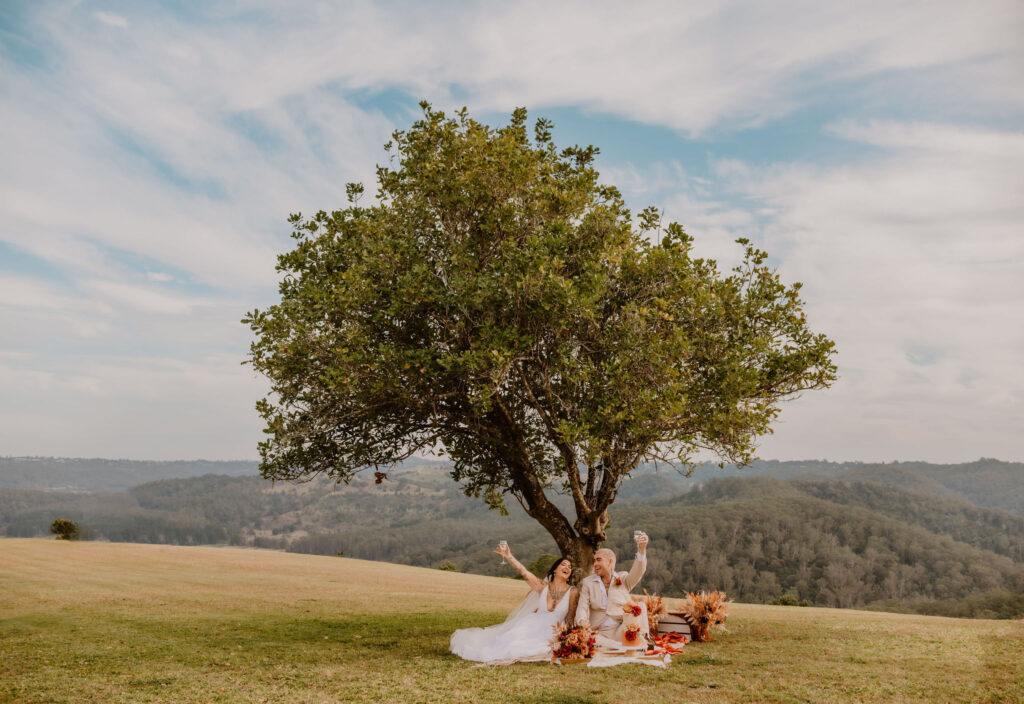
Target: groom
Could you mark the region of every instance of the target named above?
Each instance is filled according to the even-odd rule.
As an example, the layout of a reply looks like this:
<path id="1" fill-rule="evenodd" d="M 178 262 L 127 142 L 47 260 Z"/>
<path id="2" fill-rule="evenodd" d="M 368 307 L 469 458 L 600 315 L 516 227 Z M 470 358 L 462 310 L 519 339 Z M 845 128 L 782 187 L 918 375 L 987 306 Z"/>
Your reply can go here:
<path id="1" fill-rule="evenodd" d="M 596 633 L 617 641 L 622 634 L 618 633 L 622 623 L 622 605 L 629 599 L 629 593 L 639 582 L 646 570 L 646 551 L 649 538 L 642 532 L 637 539 L 638 549 L 633 565 L 629 572 L 615 572 L 616 557 L 614 552 L 606 548 L 598 550 L 594 556 L 594 574 L 583 579 L 579 585 L 579 602 L 575 615 L 576 623 L 588 626 Z"/>

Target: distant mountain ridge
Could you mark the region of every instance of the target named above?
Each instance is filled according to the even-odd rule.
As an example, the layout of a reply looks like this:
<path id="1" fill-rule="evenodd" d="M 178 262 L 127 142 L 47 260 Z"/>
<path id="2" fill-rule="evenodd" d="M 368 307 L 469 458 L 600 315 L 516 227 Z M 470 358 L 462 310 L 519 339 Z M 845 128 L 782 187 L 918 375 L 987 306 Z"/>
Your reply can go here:
<path id="1" fill-rule="evenodd" d="M 975 482 L 969 480 L 972 465 L 858 465 L 851 463 L 761 463 L 746 469 L 697 468 L 692 478 L 643 468 L 625 482 L 613 510 L 607 545 L 617 551 L 626 567 L 632 550 L 631 530 L 640 526 L 651 534 L 656 551 L 644 583 L 646 588 L 672 595 L 693 589 L 719 588 L 744 601 L 769 602 L 785 595 L 823 605 L 868 607 L 962 616 L 1013 617 L 1024 615 L 1024 516 L 978 503 L 1016 505 L 1023 465 L 983 460 Z M 42 536 L 57 515 L 80 522 L 87 537 L 120 541 L 186 544 L 232 544 L 432 566 L 449 560 L 466 572 L 509 576 L 491 552 L 497 540 L 506 538 L 525 562 L 556 550 L 550 537 L 515 506 L 507 517 L 488 510 L 483 502 L 462 495 L 442 463 L 410 463 L 391 471 L 383 485 L 363 476 L 344 486 L 325 478 L 304 484 L 271 483 L 256 476 L 211 475 L 157 480 L 120 492 L 71 493 L 21 489 L 0 489 L 0 536 Z"/>
<path id="2" fill-rule="evenodd" d="M 986 508 L 999 508 L 1024 517 L 1024 463 L 983 458 L 974 462 L 942 465 L 919 462 L 870 463 L 811 460 L 790 461 L 758 460 L 745 467 L 726 465 L 723 469 L 709 462 L 695 467 L 688 477 L 663 464 L 657 472 L 653 465 L 640 465 L 624 483 L 620 498 L 653 492 L 686 491 L 711 479 L 732 477 L 767 476 L 779 479 L 804 478 L 826 478 L 846 482 L 866 482 L 889 485 L 949 498 L 957 498 Z M 163 461 L 36 457 L 0 457 L 0 487 L 71 492 L 123 491 L 153 481 L 219 474 L 230 476 L 257 476 L 258 460 L 219 461 L 199 460 Z M 395 469 L 402 470 L 407 467 L 429 467 L 443 470 L 449 466 L 446 461 L 414 458 Z"/>
<path id="3" fill-rule="evenodd" d="M 0 457 L 0 487 L 69 492 L 124 491 L 134 486 L 162 479 L 195 477 L 207 474 L 221 474 L 229 476 L 257 475 L 258 462 L 253 460 L 222 461 L 190 460 L 159 461 L 91 458 L 18 457 Z"/>
<path id="4" fill-rule="evenodd" d="M 136 486 L 154 481 L 195 477 L 210 474 L 233 476 L 258 476 L 258 460 L 173 460 L 167 461 L 93 458 L 21 457 L 6 456 L 0 458 L 0 488 L 9 488 L 76 493 L 87 492 L 124 491 Z M 447 466 L 446 462 L 427 459 L 415 459 L 411 464 L 429 466 Z"/>

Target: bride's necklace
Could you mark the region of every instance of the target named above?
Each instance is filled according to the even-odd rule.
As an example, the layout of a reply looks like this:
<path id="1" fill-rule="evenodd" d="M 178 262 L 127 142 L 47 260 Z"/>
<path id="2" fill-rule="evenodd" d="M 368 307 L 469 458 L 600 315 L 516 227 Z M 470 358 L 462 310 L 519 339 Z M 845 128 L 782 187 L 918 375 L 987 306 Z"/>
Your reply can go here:
<path id="1" fill-rule="evenodd" d="M 553 605 L 557 605 L 568 589 L 568 586 L 559 590 L 554 589 L 552 586 L 549 586 L 548 593 L 549 591 L 549 597 Z"/>

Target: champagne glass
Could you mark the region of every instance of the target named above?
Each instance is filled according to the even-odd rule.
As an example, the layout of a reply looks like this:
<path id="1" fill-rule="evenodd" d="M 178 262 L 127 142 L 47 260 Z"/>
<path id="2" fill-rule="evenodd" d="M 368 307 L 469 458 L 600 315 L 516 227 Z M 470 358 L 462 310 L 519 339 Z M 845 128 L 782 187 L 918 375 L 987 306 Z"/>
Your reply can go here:
<path id="1" fill-rule="evenodd" d="M 507 540 L 500 540 L 498 545 L 500 549 L 505 550 L 508 546 Z M 503 565 L 509 564 L 505 560 L 503 555 L 501 563 Z"/>
<path id="2" fill-rule="evenodd" d="M 641 530 L 634 530 L 633 533 L 633 538 L 635 542 L 639 543 L 639 538 L 643 535 L 643 531 Z"/>

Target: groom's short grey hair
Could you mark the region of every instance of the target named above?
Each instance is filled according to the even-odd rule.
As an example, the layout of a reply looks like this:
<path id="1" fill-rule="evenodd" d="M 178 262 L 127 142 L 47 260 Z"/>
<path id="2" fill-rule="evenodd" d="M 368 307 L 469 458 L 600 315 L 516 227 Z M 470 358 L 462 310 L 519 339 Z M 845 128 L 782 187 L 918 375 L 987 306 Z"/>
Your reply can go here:
<path id="1" fill-rule="evenodd" d="M 599 554 L 603 554 L 610 559 L 612 563 L 616 562 L 616 556 L 615 552 L 610 549 L 606 548 L 601 548 L 595 552 L 595 555 Z"/>

